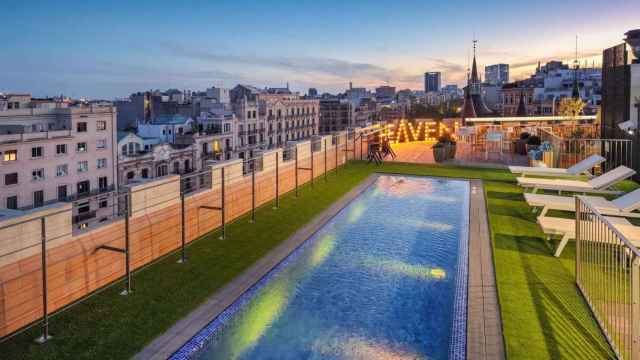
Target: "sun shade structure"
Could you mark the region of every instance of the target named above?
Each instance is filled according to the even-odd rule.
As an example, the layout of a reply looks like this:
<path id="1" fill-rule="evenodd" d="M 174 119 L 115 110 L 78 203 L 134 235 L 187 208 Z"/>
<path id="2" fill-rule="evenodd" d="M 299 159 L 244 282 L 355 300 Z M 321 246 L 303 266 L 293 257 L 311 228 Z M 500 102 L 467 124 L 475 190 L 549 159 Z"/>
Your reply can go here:
<path id="1" fill-rule="evenodd" d="M 510 173 L 520 174 L 524 177 L 527 175 L 554 176 L 562 177 L 565 176 L 577 176 L 583 174 L 591 176 L 590 175 L 589 171 L 598 165 L 606 161 L 606 159 L 600 155 L 594 154 L 570 167 L 566 169 L 560 168 L 533 167 L 519 166 L 509 166 Z"/>
<path id="2" fill-rule="evenodd" d="M 588 181 L 561 179 L 533 178 L 517 177 L 517 184 L 523 187 L 532 189 L 532 193 L 536 193 L 539 190 L 549 190 L 561 192 L 563 191 L 583 193 L 618 194 L 622 192 L 611 189 L 612 186 L 634 175 L 634 170 L 624 166 L 620 166 L 612 170 Z"/>

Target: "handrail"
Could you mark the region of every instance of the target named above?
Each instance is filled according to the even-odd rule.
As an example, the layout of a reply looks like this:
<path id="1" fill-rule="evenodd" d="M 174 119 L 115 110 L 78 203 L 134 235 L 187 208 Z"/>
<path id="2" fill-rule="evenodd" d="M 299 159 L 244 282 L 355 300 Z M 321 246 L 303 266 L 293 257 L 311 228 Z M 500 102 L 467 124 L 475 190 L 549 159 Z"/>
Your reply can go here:
<path id="1" fill-rule="evenodd" d="M 599 220 L 603 221 L 615 235 L 619 237 L 634 255 L 640 257 L 640 251 L 625 235 L 621 233 L 615 225 L 611 223 L 609 219 L 604 215 L 595 207 L 591 203 L 589 197 L 584 195 L 578 195 L 576 196 L 580 201 L 585 206 L 597 216 Z"/>

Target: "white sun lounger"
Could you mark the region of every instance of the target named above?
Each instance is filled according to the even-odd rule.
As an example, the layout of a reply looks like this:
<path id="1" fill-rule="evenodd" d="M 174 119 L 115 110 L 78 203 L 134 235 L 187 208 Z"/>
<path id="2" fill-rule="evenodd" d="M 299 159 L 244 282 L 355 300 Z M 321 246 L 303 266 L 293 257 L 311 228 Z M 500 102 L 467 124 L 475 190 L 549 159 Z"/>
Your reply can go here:
<path id="1" fill-rule="evenodd" d="M 510 173 L 521 174 L 523 178 L 527 175 L 554 176 L 556 177 L 571 176 L 578 176 L 582 174 L 592 177 L 589 171 L 606 160 L 604 157 L 594 154 L 570 167 L 566 169 L 560 168 L 533 167 L 519 166 L 509 166 Z"/>
<path id="2" fill-rule="evenodd" d="M 559 257 L 570 239 L 575 239 L 575 219 L 570 219 L 551 217 L 538 217 L 538 223 L 541 227 L 544 233 L 549 236 L 554 235 L 561 235 L 562 238 L 554 254 L 555 257 Z M 619 231 L 637 247 L 640 246 L 640 227 L 634 225 L 624 218 L 616 217 L 605 217 Z"/>
<path id="3" fill-rule="evenodd" d="M 611 194 L 620 194 L 623 192 L 608 189 L 612 186 L 634 175 L 634 170 L 624 166 L 620 166 L 612 170 L 587 181 L 560 179 L 536 178 L 530 178 L 518 177 L 517 181 L 520 186 L 532 189 L 532 193 L 536 193 L 539 190 L 549 190 L 561 192 L 565 191 L 569 192 L 586 193 Z"/>
<path id="4" fill-rule="evenodd" d="M 634 211 L 640 209 L 640 188 L 610 201 L 602 197 L 585 196 L 593 206 L 604 215 L 613 215 L 618 216 L 640 218 L 640 213 Z M 524 196 L 527 204 L 533 207 L 541 207 L 542 209 L 540 216 L 545 216 L 548 210 L 575 211 L 575 197 L 568 197 L 552 195 L 526 193 Z"/>

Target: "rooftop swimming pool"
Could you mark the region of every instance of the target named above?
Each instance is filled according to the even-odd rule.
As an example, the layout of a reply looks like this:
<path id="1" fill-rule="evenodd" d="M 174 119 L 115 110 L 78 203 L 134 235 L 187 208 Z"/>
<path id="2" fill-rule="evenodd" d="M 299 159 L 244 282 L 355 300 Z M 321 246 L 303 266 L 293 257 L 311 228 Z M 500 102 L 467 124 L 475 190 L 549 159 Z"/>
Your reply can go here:
<path id="1" fill-rule="evenodd" d="M 469 183 L 465 181 L 409 176 L 382 175 L 324 226 L 173 355 L 172 359 L 444 359 L 465 359 L 466 339 L 467 284 L 469 205 Z"/>

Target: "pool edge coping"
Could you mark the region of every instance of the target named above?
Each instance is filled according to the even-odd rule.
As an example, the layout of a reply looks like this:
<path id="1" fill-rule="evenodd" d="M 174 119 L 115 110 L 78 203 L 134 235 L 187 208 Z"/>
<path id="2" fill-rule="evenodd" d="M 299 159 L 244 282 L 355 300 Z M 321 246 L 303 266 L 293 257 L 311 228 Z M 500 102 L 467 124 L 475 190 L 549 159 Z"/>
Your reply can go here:
<path id="1" fill-rule="evenodd" d="M 469 179 L 471 187 L 470 202 L 469 247 L 467 313 L 467 359 L 484 359 L 501 360 L 506 358 L 503 326 L 501 316 L 501 308 L 498 295 L 492 242 L 489 224 L 488 209 L 483 181 L 478 179 Z"/>
<path id="2" fill-rule="evenodd" d="M 353 200 L 384 174 L 380 173 L 373 173 L 316 216 L 308 223 L 297 231 L 220 289 L 207 298 L 204 302 L 186 316 L 177 322 L 161 335 L 157 337 L 133 357 L 133 359 L 167 359 L 184 345 L 237 300 L 243 294 L 259 281 L 303 243 L 319 230 Z"/>

